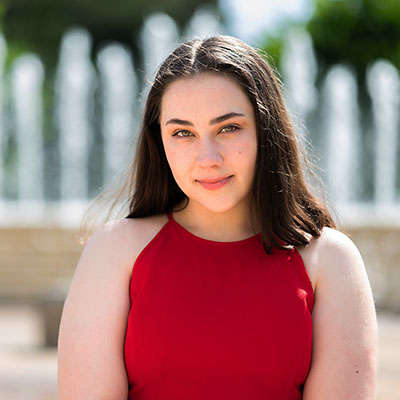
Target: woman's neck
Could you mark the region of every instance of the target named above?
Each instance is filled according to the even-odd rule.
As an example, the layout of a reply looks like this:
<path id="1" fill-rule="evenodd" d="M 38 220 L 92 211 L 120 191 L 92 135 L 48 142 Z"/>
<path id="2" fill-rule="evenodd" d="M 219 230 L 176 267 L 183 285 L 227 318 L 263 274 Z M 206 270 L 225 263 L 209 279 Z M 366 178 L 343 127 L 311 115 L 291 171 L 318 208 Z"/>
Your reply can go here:
<path id="1" fill-rule="evenodd" d="M 235 208 L 222 212 L 214 212 L 204 207 L 189 200 L 187 207 L 181 210 L 183 203 L 173 209 L 179 210 L 177 211 L 172 210 L 174 214 L 174 220 L 194 235 L 217 241 L 236 241 L 245 239 L 254 235 L 260 231 L 260 229 L 253 230 L 251 222 L 249 206 L 246 204 L 238 204 Z"/>

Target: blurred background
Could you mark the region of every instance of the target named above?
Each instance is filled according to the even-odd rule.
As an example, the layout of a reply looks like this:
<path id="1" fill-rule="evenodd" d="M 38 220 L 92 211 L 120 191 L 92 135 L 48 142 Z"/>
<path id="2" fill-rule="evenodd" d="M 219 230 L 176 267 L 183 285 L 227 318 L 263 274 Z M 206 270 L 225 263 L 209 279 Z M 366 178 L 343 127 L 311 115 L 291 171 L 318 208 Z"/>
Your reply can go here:
<path id="1" fill-rule="evenodd" d="M 370 279 L 376 304 L 380 333 L 377 400 L 394 400 L 400 398 L 400 250 L 400 142 L 399 137 L 400 77 L 400 2 L 396 0 L 181 0 L 95 0 L 0 0 L 0 398 L 40 400 L 56 399 L 56 344 L 62 305 L 82 249 L 78 239 L 77 230 L 83 211 L 93 197 L 117 178 L 128 162 L 134 148 L 143 102 L 156 69 L 168 53 L 184 40 L 216 34 L 232 35 L 259 49 L 273 66 L 284 85 L 283 94 L 304 146 L 309 152 L 337 223 L 354 241 L 362 254 Z"/>

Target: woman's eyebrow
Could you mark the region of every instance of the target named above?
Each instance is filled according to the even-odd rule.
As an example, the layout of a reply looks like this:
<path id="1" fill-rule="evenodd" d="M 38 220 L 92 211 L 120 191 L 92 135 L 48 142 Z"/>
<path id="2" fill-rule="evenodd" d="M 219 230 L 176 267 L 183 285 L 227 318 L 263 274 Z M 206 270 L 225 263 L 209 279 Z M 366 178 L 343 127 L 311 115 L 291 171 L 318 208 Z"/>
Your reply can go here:
<path id="1" fill-rule="evenodd" d="M 245 115 L 241 113 L 231 112 L 229 113 L 228 113 L 210 120 L 209 124 L 211 125 L 222 122 L 230 118 L 240 116 L 245 116 Z M 176 124 L 189 126 L 193 126 L 193 123 L 189 121 L 176 118 L 175 118 L 168 120 L 165 124 L 165 125 L 172 124 Z"/>

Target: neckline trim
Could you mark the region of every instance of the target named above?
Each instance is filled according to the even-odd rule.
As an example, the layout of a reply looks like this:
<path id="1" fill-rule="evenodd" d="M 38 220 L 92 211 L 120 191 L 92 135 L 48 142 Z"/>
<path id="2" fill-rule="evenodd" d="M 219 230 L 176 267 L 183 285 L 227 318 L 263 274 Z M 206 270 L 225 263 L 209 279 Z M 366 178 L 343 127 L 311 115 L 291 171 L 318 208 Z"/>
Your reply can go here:
<path id="1" fill-rule="evenodd" d="M 251 236 L 247 238 L 236 241 L 226 241 L 228 242 L 210 240 L 210 239 L 203 238 L 192 233 L 185 228 L 181 225 L 174 219 L 171 211 L 167 213 L 167 215 L 170 223 L 186 236 L 199 242 L 206 243 L 214 245 L 226 246 L 235 245 L 247 244 L 247 243 L 257 239 L 261 238 L 261 232 Z"/>

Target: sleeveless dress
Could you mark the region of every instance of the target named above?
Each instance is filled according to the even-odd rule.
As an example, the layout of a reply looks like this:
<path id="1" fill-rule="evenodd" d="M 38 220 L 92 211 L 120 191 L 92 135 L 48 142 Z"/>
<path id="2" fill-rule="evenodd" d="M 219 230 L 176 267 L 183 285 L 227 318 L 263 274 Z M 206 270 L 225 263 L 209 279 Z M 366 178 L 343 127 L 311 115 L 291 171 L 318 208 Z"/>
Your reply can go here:
<path id="1" fill-rule="evenodd" d="M 124 348 L 125 363 L 129 384 L 128 400 L 297 400 L 302 398 L 302 390 L 311 364 L 313 289 L 300 255 L 295 248 L 288 250 L 273 249 L 271 254 L 265 253 L 261 240 L 261 233 L 240 241 L 221 242 L 204 239 L 194 235 L 174 220 L 172 214 L 168 212 L 168 221 L 142 251 L 135 262 L 130 283 L 130 306 Z"/>

